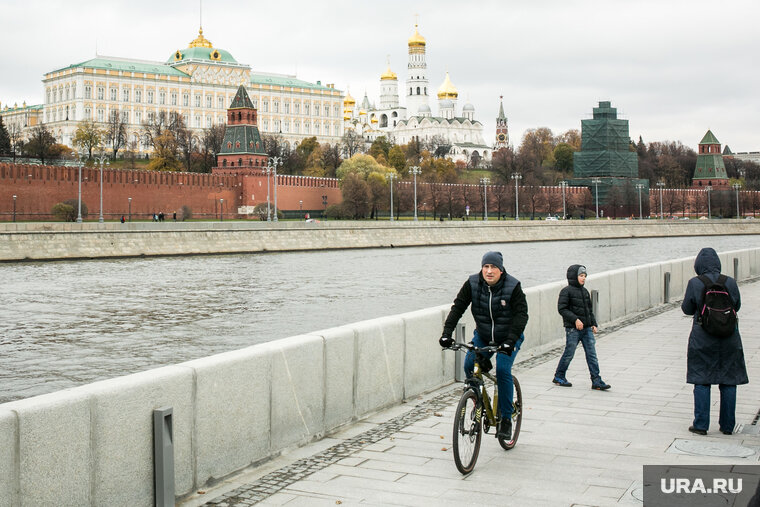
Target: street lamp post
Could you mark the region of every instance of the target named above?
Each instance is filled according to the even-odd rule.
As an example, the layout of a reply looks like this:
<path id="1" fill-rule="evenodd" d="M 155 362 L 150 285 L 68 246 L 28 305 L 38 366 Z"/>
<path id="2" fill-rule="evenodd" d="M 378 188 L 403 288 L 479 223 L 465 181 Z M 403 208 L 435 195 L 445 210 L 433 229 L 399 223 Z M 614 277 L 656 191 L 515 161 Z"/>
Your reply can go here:
<path id="1" fill-rule="evenodd" d="M 421 168 L 417 166 L 412 166 L 410 169 L 411 174 L 413 175 L 414 183 L 414 221 L 418 221 L 417 208 L 417 175 L 421 174 Z"/>
<path id="2" fill-rule="evenodd" d="M 567 218 L 566 207 L 566 198 L 565 194 L 567 186 L 568 186 L 568 182 L 564 180 L 563 179 L 560 183 L 561 189 L 562 187 L 563 210 L 563 220 Z"/>
<path id="3" fill-rule="evenodd" d="M 644 185 L 639 183 L 640 184 L 636 184 L 636 187 L 638 191 L 639 202 L 640 214 L 640 220 L 644 220 L 643 219 L 642 203 L 641 192 L 644 187 Z"/>
<path id="4" fill-rule="evenodd" d="M 81 190 L 82 174 L 82 168 L 83 164 L 82 157 L 84 156 L 84 152 L 77 154 L 78 164 L 78 215 L 76 221 L 78 223 L 82 223 L 81 204 L 81 196 L 82 188 Z"/>
<path id="5" fill-rule="evenodd" d="M 12 197 L 13 197 L 13 222 L 16 222 L 16 205 L 17 195 L 14 194 Z"/>
<path id="6" fill-rule="evenodd" d="M 272 161 L 268 161 L 268 165 L 265 168 L 265 172 L 267 176 L 267 222 L 271 221 L 270 200 L 270 176 L 272 171 L 271 162 Z"/>
<path id="7" fill-rule="evenodd" d="M 110 162 L 107 159 L 107 154 L 101 151 L 100 156 L 96 156 L 95 159 L 99 164 L 100 168 L 100 206 L 99 223 L 104 223 L 103 212 L 103 165 L 109 166 Z"/>
<path id="8" fill-rule="evenodd" d="M 711 198 L 712 186 L 708 185 L 705 189 L 707 194 L 708 208 L 708 219 L 711 219 Z"/>
<path id="9" fill-rule="evenodd" d="M 741 184 L 736 183 L 731 186 L 735 189 L 736 193 L 736 213 L 737 219 L 740 218 L 739 201 L 739 189 L 741 188 Z"/>
<path id="10" fill-rule="evenodd" d="M 426 220 L 426 202 L 423 202 L 423 220 L 427 221 Z"/>
<path id="11" fill-rule="evenodd" d="M 599 219 L 599 213 L 598 192 L 598 184 L 601 183 L 601 179 L 597 178 L 593 178 L 592 181 L 595 187 L 595 192 L 596 214 L 596 219 Z"/>
<path id="12" fill-rule="evenodd" d="M 511 177 L 515 182 L 515 220 L 519 220 L 519 200 L 518 189 L 519 181 L 522 177 L 521 173 L 517 172 L 513 172 Z"/>
<path id="13" fill-rule="evenodd" d="M 132 198 L 130 197 L 128 197 L 128 214 L 129 222 L 131 222 L 131 206 Z"/>
<path id="14" fill-rule="evenodd" d="M 396 176 L 395 173 L 388 173 L 386 176 L 390 183 L 390 221 L 394 221 L 393 210 L 393 180 Z"/>
<path id="15" fill-rule="evenodd" d="M 655 184 L 659 187 L 660 199 L 660 219 L 664 219 L 663 208 L 663 188 L 666 184 L 662 181 L 659 181 Z"/>
<path id="16" fill-rule="evenodd" d="M 484 215 L 483 220 L 486 221 L 488 220 L 487 209 L 487 186 L 490 182 L 490 179 L 486 177 L 480 179 L 480 183 L 483 184 L 484 188 Z"/>
<path id="17" fill-rule="evenodd" d="M 220 198 L 220 221 L 223 221 L 223 205 L 224 199 L 222 198 Z"/>
<path id="18" fill-rule="evenodd" d="M 277 201 L 277 165 L 282 166 L 282 157 L 269 157 L 267 169 L 273 171 L 274 181 L 274 216 L 272 220 L 278 223 Z"/>

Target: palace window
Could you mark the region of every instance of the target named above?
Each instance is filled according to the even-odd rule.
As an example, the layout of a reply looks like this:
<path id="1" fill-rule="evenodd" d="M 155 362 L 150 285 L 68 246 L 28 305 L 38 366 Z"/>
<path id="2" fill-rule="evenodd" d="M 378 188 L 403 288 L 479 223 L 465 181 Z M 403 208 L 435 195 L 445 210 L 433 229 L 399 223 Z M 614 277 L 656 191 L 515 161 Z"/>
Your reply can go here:
<path id="1" fill-rule="evenodd" d="M 313 107 L 313 114 L 314 116 L 318 116 L 319 114 L 319 104 L 315 103 Z"/>
<path id="2" fill-rule="evenodd" d="M 305 115 L 309 115 L 309 105 L 310 104 L 306 103 L 304 105 L 304 113 Z"/>
<path id="3" fill-rule="evenodd" d="M 206 119 L 206 128 L 211 128 L 212 124 L 212 118 L 209 116 L 207 116 Z"/>
<path id="4" fill-rule="evenodd" d="M 195 118 L 195 126 L 196 128 L 200 128 L 201 126 L 201 117 L 198 115 L 196 115 Z"/>
<path id="5" fill-rule="evenodd" d="M 112 101 L 116 101 L 117 99 L 117 89 L 115 88 L 111 88 L 110 93 L 110 100 Z"/>
<path id="6" fill-rule="evenodd" d="M 294 110 L 295 114 L 300 114 L 300 103 L 298 102 L 297 101 L 294 105 Z"/>
<path id="7" fill-rule="evenodd" d="M 125 102 L 128 102 L 129 100 L 129 89 L 125 89 L 127 88 L 123 89 L 123 99 L 121 99 Z"/>
<path id="8" fill-rule="evenodd" d="M 284 113 L 288 114 L 290 111 L 290 104 L 289 102 L 285 102 L 284 105 Z"/>
<path id="9" fill-rule="evenodd" d="M 219 96 L 218 99 L 218 108 L 220 109 L 224 109 L 224 98 L 221 96 Z"/>
<path id="10" fill-rule="evenodd" d="M 317 122 L 314 127 L 314 133 L 317 135 L 321 134 L 320 133 L 320 126 Z"/>
<path id="11" fill-rule="evenodd" d="M 211 95 L 207 95 L 206 98 L 206 108 L 212 108 L 212 97 Z"/>
<path id="12" fill-rule="evenodd" d="M 300 125 L 298 121 L 295 121 L 294 124 L 294 133 L 299 133 L 299 129 Z"/>
<path id="13" fill-rule="evenodd" d="M 177 105 L 177 101 L 178 99 L 177 94 L 176 92 L 172 92 L 171 95 L 171 105 Z"/>
<path id="14" fill-rule="evenodd" d="M 150 104 L 152 104 L 154 100 L 154 91 L 150 90 L 147 93 L 147 102 Z"/>
<path id="15" fill-rule="evenodd" d="M 137 124 L 141 124 L 142 122 L 142 115 L 140 111 L 136 111 L 138 112 L 135 112 L 135 123 Z"/>
<path id="16" fill-rule="evenodd" d="M 283 124 L 283 132 L 287 133 L 289 132 L 290 122 L 288 121 L 284 121 Z"/>
<path id="17" fill-rule="evenodd" d="M 339 107 L 340 106 L 336 105 L 334 107 L 334 116 L 337 117 L 339 116 Z"/>
<path id="18" fill-rule="evenodd" d="M 98 109 L 97 112 L 97 121 L 99 122 L 103 122 L 104 120 L 104 110 L 102 109 Z"/>
<path id="19" fill-rule="evenodd" d="M 324 105 L 324 116 L 328 117 L 330 116 L 329 105 L 325 104 L 327 105 Z"/>
<path id="20" fill-rule="evenodd" d="M 160 105 L 164 105 L 166 102 L 166 92 L 162 91 L 160 92 L 159 93 L 159 103 Z"/>
<path id="21" fill-rule="evenodd" d="M 91 118 L 92 113 L 90 108 L 85 108 L 84 111 L 85 119 L 86 119 L 90 120 Z"/>
<path id="22" fill-rule="evenodd" d="M 185 93 L 184 95 L 183 93 L 183 102 L 182 100 L 183 106 L 188 106 L 189 104 L 189 95 Z"/>
<path id="23" fill-rule="evenodd" d="M 279 111 L 279 102 L 277 101 L 273 101 L 273 111 L 274 113 L 278 113 Z"/>
<path id="24" fill-rule="evenodd" d="M 155 117 L 155 113 L 153 112 L 148 112 L 148 123 L 150 124 L 154 123 Z"/>
<path id="25" fill-rule="evenodd" d="M 65 94 L 66 92 L 66 100 L 69 100 L 69 90 L 70 92 L 68 85 L 66 88 Z"/>
<path id="26" fill-rule="evenodd" d="M 104 88 L 102 87 L 98 87 L 97 90 L 97 99 L 99 100 L 103 100 L 104 98 Z"/>
<path id="27" fill-rule="evenodd" d="M 252 103 L 254 107 L 254 109 L 258 109 L 258 99 L 253 99 Z"/>
<path id="28" fill-rule="evenodd" d="M 142 94 L 141 90 L 136 90 L 135 93 L 135 102 L 140 103 L 142 100 Z"/>
<path id="29" fill-rule="evenodd" d="M 268 101 L 264 100 L 262 104 L 262 111 L 264 112 L 268 112 Z"/>
<path id="30" fill-rule="evenodd" d="M 201 107 L 201 95 L 196 95 L 195 98 L 195 107 Z"/>
<path id="31" fill-rule="evenodd" d="M 310 125 L 307 121 L 304 125 L 304 133 L 309 134 L 310 132 Z"/>
<path id="32" fill-rule="evenodd" d="M 71 97 L 72 99 L 76 99 L 76 84 L 73 84 L 71 88 Z"/>
<path id="33" fill-rule="evenodd" d="M 126 124 L 130 123 L 129 122 L 129 111 L 122 111 L 122 122 Z"/>

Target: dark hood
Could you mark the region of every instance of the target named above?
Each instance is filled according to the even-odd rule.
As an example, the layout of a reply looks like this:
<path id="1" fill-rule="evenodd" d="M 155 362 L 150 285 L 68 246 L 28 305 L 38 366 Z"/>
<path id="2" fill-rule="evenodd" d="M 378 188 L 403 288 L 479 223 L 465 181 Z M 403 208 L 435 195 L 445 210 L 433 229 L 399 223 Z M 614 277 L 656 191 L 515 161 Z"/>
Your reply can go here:
<path id="1" fill-rule="evenodd" d="M 578 264 L 574 264 L 569 266 L 567 270 L 567 276 L 568 284 L 575 287 L 582 287 L 578 281 L 578 272 L 582 265 Z"/>
<path id="2" fill-rule="evenodd" d="M 720 274 L 721 270 L 721 263 L 717 253 L 713 248 L 708 247 L 701 249 L 695 260 L 694 268 L 696 275 L 701 275 L 709 273 Z"/>

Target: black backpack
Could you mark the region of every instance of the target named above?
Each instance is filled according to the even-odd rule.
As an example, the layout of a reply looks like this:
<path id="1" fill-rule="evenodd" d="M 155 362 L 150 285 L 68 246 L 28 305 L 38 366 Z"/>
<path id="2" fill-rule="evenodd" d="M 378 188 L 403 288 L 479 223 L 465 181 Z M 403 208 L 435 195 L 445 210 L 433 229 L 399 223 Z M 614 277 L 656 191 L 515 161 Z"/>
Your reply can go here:
<path id="1" fill-rule="evenodd" d="M 722 273 L 714 283 L 707 277 L 703 275 L 698 276 L 705 286 L 703 294 L 703 305 L 698 320 L 703 329 L 710 335 L 722 338 L 730 337 L 736 329 L 737 323 L 737 318 L 732 301 L 725 284 L 727 279 Z"/>

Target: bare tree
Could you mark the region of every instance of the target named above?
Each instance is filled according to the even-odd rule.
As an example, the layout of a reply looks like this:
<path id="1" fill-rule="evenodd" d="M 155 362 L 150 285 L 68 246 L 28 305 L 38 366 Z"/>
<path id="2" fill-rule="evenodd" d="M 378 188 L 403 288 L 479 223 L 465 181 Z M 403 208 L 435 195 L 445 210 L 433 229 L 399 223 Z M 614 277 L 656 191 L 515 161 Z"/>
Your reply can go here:
<path id="1" fill-rule="evenodd" d="M 127 139 L 126 130 L 126 123 L 123 117 L 120 113 L 118 109 L 112 109 L 109 119 L 105 126 L 103 138 L 111 147 L 113 154 L 112 158 L 115 159 L 118 152 L 125 144 Z"/>
<path id="2" fill-rule="evenodd" d="M 344 134 L 341 140 L 341 145 L 344 152 L 345 158 L 351 158 L 354 154 L 363 152 L 364 142 L 363 137 L 353 129 L 348 129 Z"/>
<path id="3" fill-rule="evenodd" d="M 14 164 L 16 160 L 16 154 L 22 147 L 24 143 L 23 140 L 23 134 L 22 130 L 18 124 L 14 122 L 7 127 L 8 134 L 11 151 Z"/>
<path id="4" fill-rule="evenodd" d="M 201 151 L 203 158 L 203 172 L 211 172 L 211 168 L 217 166 L 217 155 L 221 152 L 225 131 L 225 127 L 224 123 L 219 125 L 215 125 L 207 129 L 204 129 L 201 139 Z"/>

